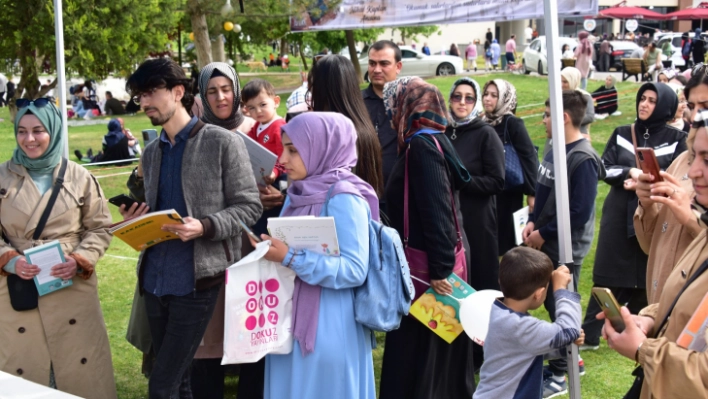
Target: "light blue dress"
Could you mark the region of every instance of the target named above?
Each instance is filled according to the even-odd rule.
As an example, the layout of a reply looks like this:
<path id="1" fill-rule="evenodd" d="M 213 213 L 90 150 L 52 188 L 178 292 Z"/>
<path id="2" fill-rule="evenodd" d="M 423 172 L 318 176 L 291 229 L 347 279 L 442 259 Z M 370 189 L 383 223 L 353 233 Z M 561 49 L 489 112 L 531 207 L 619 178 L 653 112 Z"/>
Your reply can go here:
<path id="1" fill-rule="evenodd" d="M 343 193 L 330 198 L 328 216 L 334 216 L 341 256 L 328 256 L 308 251 L 294 257 L 291 267 L 304 282 L 322 287 L 317 332 L 314 351 L 303 358 L 299 344 L 295 341 L 292 353 L 285 355 L 266 355 L 265 380 L 265 399 L 376 399 L 370 330 L 355 321 L 353 304 L 354 296 L 353 288 L 363 284 L 367 276 L 369 255 L 368 224 L 370 212 L 368 205 L 362 198 L 349 194 Z M 292 249 L 283 262 L 284 266 L 289 262 L 293 253 Z M 288 207 L 290 201 L 286 200 L 284 209 Z"/>

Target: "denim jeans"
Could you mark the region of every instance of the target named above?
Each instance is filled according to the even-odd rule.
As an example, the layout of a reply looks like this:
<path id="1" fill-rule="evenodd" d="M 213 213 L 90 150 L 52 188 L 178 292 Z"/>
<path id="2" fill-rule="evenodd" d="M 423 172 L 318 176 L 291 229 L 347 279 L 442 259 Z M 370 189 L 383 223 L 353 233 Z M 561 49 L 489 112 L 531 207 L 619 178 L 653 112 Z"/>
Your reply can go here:
<path id="1" fill-rule="evenodd" d="M 202 339 L 213 312 L 221 286 L 217 286 L 201 291 L 196 291 L 191 294 L 183 296 L 166 295 L 161 297 L 145 292 L 145 305 L 156 358 L 149 381 L 149 398 L 154 399 L 192 399 L 189 367 Z"/>

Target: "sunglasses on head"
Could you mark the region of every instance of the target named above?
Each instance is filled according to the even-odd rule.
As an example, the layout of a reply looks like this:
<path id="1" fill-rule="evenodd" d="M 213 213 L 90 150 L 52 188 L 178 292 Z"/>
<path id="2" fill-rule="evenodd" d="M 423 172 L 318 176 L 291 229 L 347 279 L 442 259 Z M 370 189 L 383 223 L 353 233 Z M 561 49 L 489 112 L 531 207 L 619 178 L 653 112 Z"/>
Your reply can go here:
<path id="1" fill-rule="evenodd" d="M 464 96 L 464 97 L 460 94 L 455 94 L 450 97 L 450 101 L 451 101 L 455 103 L 459 103 L 463 101 L 464 98 L 464 104 L 473 104 L 476 102 L 476 98 L 472 96 Z"/>
<path id="2" fill-rule="evenodd" d="M 44 107 L 51 103 L 51 99 L 47 98 L 39 98 L 34 100 L 24 99 L 18 99 L 14 102 L 18 108 L 24 108 L 29 106 L 33 104 L 38 108 Z"/>

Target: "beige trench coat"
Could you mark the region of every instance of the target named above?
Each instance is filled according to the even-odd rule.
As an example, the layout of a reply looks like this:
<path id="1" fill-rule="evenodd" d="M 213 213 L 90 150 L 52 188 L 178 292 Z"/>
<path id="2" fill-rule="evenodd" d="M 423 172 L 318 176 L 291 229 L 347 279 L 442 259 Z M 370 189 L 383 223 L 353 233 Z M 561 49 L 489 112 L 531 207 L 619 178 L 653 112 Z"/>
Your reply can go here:
<path id="1" fill-rule="evenodd" d="M 64 183 L 39 241 L 33 244 L 39 245 L 47 241 L 59 240 L 66 255 L 72 256 L 84 271 L 82 275 L 74 277 L 71 287 L 40 297 L 37 309 L 19 312 L 13 310 L 10 304 L 6 278 L 0 275 L 0 343 L 0 370 L 46 386 L 50 379 L 50 364 L 54 371 L 57 389 L 85 398 L 116 398 L 116 392 L 109 343 L 97 291 L 97 280 L 94 267 L 109 245 L 111 237 L 107 230 L 111 217 L 102 191 L 97 181 L 83 168 L 69 161 Z M 0 223 L 8 242 L 0 241 L 0 267 L 4 266 L 12 257 L 33 246 L 32 235 L 51 193 L 51 188 L 42 197 L 25 168 L 7 161 L 0 166 Z M 58 165 L 54 172 L 55 179 L 58 172 Z"/>

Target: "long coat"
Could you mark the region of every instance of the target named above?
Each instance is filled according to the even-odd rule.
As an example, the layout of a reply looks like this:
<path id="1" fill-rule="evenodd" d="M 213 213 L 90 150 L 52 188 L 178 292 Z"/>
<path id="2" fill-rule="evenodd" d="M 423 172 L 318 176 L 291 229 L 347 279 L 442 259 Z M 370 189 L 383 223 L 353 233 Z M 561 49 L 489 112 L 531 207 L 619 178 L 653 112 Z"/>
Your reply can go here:
<path id="1" fill-rule="evenodd" d="M 73 257 L 84 273 L 74 277 L 72 286 L 39 298 L 38 309 L 18 312 L 11 307 L 6 278 L 0 275 L 0 343 L 0 370 L 46 386 L 50 380 L 50 364 L 53 368 L 57 388 L 80 397 L 95 398 L 117 398 L 108 337 L 99 301 L 94 267 L 109 245 L 111 238 L 107 227 L 112 222 L 104 195 L 96 179 L 83 168 L 69 161 L 64 183 L 39 241 L 33 243 L 32 235 L 51 194 L 51 188 L 42 196 L 24 167 L 8 161 L 0 166 L 0 218 L 6 241 L 0 241 L 0 265 L 4 265 L 15 256 L 29 248 L 53 240 L 59 240 L 66 255 Z M 58 172 L 58 167 L 54 171 L 55 180 Z"/>
<path id="2" fill-rule="evenodd" d="M 463 219 L 463 226 L 469 242 L 471 264 L 468 264 L 468 283 L 477 290 L 490 289 L 499 289 L 499 265 L 498 254 L 496 195 L 501 193 L 504 188 L 505 169 L 503 144 L 492 127 L 478 118 L 468 124 L 458 127 L 448 126 L 445 133 L 471 176 L 469 181 L 460 188 L 459 197 Z"/>

